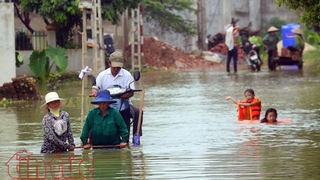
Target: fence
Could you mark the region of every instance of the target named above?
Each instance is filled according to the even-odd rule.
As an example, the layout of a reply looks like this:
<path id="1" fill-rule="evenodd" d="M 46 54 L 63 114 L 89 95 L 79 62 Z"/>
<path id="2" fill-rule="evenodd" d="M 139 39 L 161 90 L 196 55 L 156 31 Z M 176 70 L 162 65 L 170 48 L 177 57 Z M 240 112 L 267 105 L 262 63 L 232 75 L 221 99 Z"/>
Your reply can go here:
<path id="1" fill-rule="evenodd" d="M 23 30 L 17 30 L 15 36 L 15 42 L 16 50 L 41 50 L 46 49 L 48 45 L 47 36 L 47 32 L 45 31 L 36 31 L 32 34 L 22 29 Z M 71 37 L 65 38 L 67 37 L 59 36 L 59 33 L 56 34 L 57 45 L 64 48 L 69 49 L 77 49 L 81 48 L 82 44 L 81 35 L 76 31 L 75 30 Z"/>
<path id="2" fill-rule="evenodd" d="M 36 50 L 41 50 L 46 49 L 47 45 L 48 47 L 47 39 L 47 35 L 45 31 L 37 31 L 39 32 L 34 32 L 33 36 L 32 34 L 33 45 L 33 49 Z"/>
<path id="3" fill-rule="evenodd" d="M 47 35 L 45 31 L 39 31 L 35 32 L 32 34 L 28 33 L 23 30 L 17 30 L 15 36 L 15 42 L 16 50 L 42 50 L 46 48 L 48 46 L 47 41 Z"/>

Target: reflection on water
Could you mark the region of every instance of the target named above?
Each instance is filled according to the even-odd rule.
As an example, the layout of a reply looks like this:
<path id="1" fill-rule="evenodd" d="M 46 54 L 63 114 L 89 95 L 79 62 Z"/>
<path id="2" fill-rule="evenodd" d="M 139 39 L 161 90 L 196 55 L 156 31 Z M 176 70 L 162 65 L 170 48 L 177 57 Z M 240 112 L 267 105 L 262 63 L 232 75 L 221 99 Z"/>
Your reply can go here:
<path id="1" fill-rule="evenodd" d="M 320 176 L 319 148 L 320 134 L 319 122 L 320 112 L 319 91 L 320 93 L 319 76 L 305 74 L 294 69 L 286 69 L 281 71 L 273 72 L 264 71 L 254 73 L 243 71 L 236 76 L 227 76 L 225 72 L 215 70 L 180 72 L 158 72 L 147 74 L 142 74 L 142 79 L 135 86 L 146 89 L 146 94 L 144 106 L 144 118 L 142 142 L 141 146 L 120 150 L 95 150 L 85 151 L 77 148 L 74 152 L 61 154 L 61 158 L 75 158 L 71 165 L 67 163 L 60 167 L 61 162 L 53 155 L 43 155 L 39 153 L 42 140 L 41 120 L 43 116 L 38 108 L 44 102 L 17 103 L 0 109 L 1 122 L 0 131 L 1 136 L 0 157 L 3 166 L 0 175 L 1 179 L 10 179 L 9 174 L 18 175 L 17 169 L 6 164 L 15 153 L 24 150 L 32 153 L 31 158 L 39 160 L 31 162 L 30 175 L 35 176 L 37 168 L 45 161 L 45 167 L 52 165 L 54 175 L 58 177 L 64 171 L 66 176 L 77 178 L 80 172 L 83 178 L 92 176 L 96 179 L 290 179 L 313 179 Z M 262 117 L 266 108 L 273 107 L 278 109 L 278 119 L 292 119 L 293 123 L 286 123 L 275 125 L 267 125 L 258 123 L 240 124 L 236 121 L 237 114 L 235 105 L 229 101 L 224 100 L 225 96 L 230 95 L 237 99 L 244 99 L 243 92 L 248 88 L 253 88 L 257 96 L 262 100 L 263 108 Z M 60 96 L 68 99 L 68 105 L 63 109 L 69 112 L 76 144 L 80 143 L 81 124 L 80 120 L 81 104 L 81 83 L 73 85 L 66 85 L 57 90 Z M 92 99 L 86 97 L 85 113 L 93 106 L 89 103 Z M 138 105 L 141 95 L 137 93 L 132 101 Z M 24 170 L 19 173 L 25 177 L 28 171 Z M 37 173 L 43 176 L 46 171 L 42 170 Z M 90 90 L 86 89 L 88 95 Z M 68 171 L 72 167 L 73 171 Z"/>

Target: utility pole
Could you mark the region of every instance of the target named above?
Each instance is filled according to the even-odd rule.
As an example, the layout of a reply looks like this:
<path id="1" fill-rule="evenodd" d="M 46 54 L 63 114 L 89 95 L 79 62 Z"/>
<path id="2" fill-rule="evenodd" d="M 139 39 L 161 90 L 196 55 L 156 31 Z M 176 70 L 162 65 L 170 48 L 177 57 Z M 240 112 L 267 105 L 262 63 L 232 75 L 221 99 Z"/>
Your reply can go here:
<path id="1" fill-rule="evenodd" d="M 143 8 L 141 4 L 140 5 L 139 3 L 138 8 L 132 10 L 132 30 L 131 30 L 133 42 L 131 44 L 131 57 L 132 67 L 132 71 L 136 70 L 137 67 L 140 72 L 141 70 L 141 63 L 143 54 L 142 50 L 143 40 L 143 20 L 142 16 Z"/>
<path id="2" fill-rule="evenodd" d="M 87 44 L 85 48 L 84 49 L 84 54 L 86 55 L 85 59 L 87 63 L 89 63 L 92 69 L 92 74 L 96 76 L 99 75 L 97 74 L 103 70 L 104 70 L 104 51 L 100 50 L 100 46 L 104 46 L 103 37 L 102 27 L 101 6 L 101 0 L 80 0 L 79 4 L 79 8 L 82 10 L 83 14 L 83 33 L 84 33 L 83 37 L 85 38 L 85 42 L 88 43 L 88 35 L 88 31 L 91 31 L 92 38 L 91 41 L 92 41 L 89 46 L 92 48 L 92 53 L 88 53 L 88 49 Z"/>
<path id="3" fill-rule="evenodd" d="M 222 17 L 223 19 L 223 26 L 221 27 L 224 27 L 229 24 L 231 23 L 232 15 L 232 11 L 229 9 L 232 7 L 232 3 L 230 2 L 233 0 L 223 0 L 222 3 L 222 8 L 221 6 L 223 15 Z"/>
<path id="4" fill-rule="evenodd" d="M 198 45 L 199 49 L 203 50 L 206 49 L 205 40 L 207 35 L 206 22 L 206 15 L 205 0 L 198 0 L 197 4 L 198 6 L 197 22 L 198 36 Z"/>
<path id="5" fill-rule="evenodd" d="M 98 75 L 98 73 L 104 69 L 104 51 L 100 50 L 100 46 L 104 46 L 103 39 L 102 29 L 101 6 L 101 0 L 80 0 L 79 4 L 79 8 L 82 12 L 83 32 L 79 32 L 82 36 L 82 66 L 83 70 L 86 66 L 91 66 L 93 75 Z M 87 83 L 87 78 L 83 76 L 82 81 L 82 96 L 81 119 L 81 130 L 82 128 L 84 119 L 85 99 L 84 88 Z M 87 31 L 91 31 L 92 37 L 92 42 L 90 46 L 92 47 L 92 53 L 91 57 L 88 52 L 88 35 Z M 88 15 L 91 22 L 88 22 Z M 90 65 L 86 64 L 90 62 Z"/>
<path id="6" fill-rule="evenodd" d="M 250 22 L 252 22 L 252 29 L 254 30 L 258 30 L 262 26 L 262 22 L 261 7 L 261 0 L 256 0 L 252 1 L 249 1 L 249 12 Z"/>
<path id="7" fill-rule="evenodd" d="M 126 50 L 126 46 L 129 44 L 128 41 L 129 38 L 128 35 L 129 30 L 128 25 L 128 10 L 125 10 L 125 11 L 122 16 L 123 30 L 123 52 L 127 51 Z"/>

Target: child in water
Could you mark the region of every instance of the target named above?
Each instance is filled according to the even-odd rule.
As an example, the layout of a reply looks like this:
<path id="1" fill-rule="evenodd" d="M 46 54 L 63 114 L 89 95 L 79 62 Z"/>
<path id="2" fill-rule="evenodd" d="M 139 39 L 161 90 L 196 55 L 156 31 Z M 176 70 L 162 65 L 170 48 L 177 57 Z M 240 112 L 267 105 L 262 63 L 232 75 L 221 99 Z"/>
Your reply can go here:
<path id="1" fill-rule="evenodd" d="M 267 109 L 265 113 L 265 117 L 259 122 L 264 123 L 272 124 L 285 123 L 290 123 L 293 121 L 290 119 L 282 119 L 278 120 L 277 118 L 278 114 L 277 115 L 277 110 L 273 108 L 268 108 L 270 109 Z"/>
<path id="2" fill-rule="evenodd" d="M 265 117 L 261 120 L 261 123 L 277 123 L 277 110 L 273 108 L 268 108 L 270 109 L 267 109 L 265 113 Z"/>
<path id="3" fill-rule="evenodd" d="M 259 98 L 255 97 L 255 94 L 253 90 L 252 89 L 248 89 L 244 92 L 245 98 L 244 100 L 236 100 L 234 99 L 230 96 L 225 97 L 226 100 L 230 100 L 234 102 L 237 106 L 238 110 L 238 120 L 260 120 L 260 114 L 262 106 Z"/>

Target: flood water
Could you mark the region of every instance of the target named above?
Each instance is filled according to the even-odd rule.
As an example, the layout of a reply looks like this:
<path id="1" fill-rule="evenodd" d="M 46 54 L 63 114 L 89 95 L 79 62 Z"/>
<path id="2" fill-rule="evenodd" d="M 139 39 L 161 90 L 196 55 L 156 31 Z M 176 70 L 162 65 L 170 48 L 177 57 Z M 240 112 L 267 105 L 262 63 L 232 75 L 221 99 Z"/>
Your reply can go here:
<path id="1" fill-rule="evenodd" d="M 136 86 L 145 89 L 143 134 L 140 146 L 133 146 L 129 149 L 115 150 L 87 150 L 77 149 L 73 152 L 51 155 L 44 155 L 39 153 L 42 142 L 42 130 L 41 123 L 43 114 L 38 110 L 43 101 L 26 103 L 20 102 L 0 107 L 1 124 L 0 129 L 0 156 L 1 164 L 0 179 L 23 178 L 35 179 L 40 178 L 47 179 L 72 177 L 76 179 L 90 178 L 95 179 L 266 179 L 316 179 L 320 177 L 320 128 L 319 124 L 320 114 L 320 103 L 319 99 L 320 85 L 320 77 L 293 69 L 282 69 L 281 71 L 269 72 L 265 70 L 253 73 L 245 70 L 240 71 L 237 76 L 227 76 L 224 70 L 211 70 L 178 72 L 160 72 L 143 74 Z M 235 104 L 223 98 L 228 95 L 238 99 L 244 99 L 244 91 L 248 88 L 253 88 L 257 96 L 261 99 L 263 107 L 261 118 L 267 108 L 272 107 L 278 109 L 278 119 L 292 119 L 291 123 L 272 125 L 253 123 L 244 124 L 237 121 L 237 113 Z M 80 143 L 81 121 L 81 83 L 62 85 L 57 91 L 61 97 L 68 99 L 68 104 L 63 110 L 69 111 L 76 145 Z M 90 103 L 91 99 L 86 97 L 85 115 L 91 107 Z M 132 100 L 139 107 L 140 95 L 138 92 Z M 48 90 L 41 90 L 42 95 L 46 94 Z M 89 95 L 89 88 L 85 91 Z"/>

